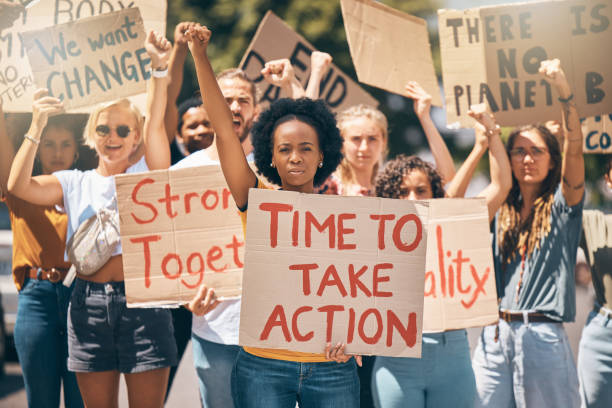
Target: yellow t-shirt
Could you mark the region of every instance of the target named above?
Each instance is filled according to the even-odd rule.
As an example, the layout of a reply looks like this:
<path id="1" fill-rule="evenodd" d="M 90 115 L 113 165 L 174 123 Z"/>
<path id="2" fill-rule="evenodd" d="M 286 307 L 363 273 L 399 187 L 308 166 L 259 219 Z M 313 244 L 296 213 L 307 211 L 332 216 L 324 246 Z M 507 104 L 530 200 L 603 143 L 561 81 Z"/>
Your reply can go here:
<path id="1" fill-rule="evenodd" d="M 273 349 L 250 347 L 244 346 L 244 350 L 249 353 L 259 357 L 273 359 L 298 362 L 325 362 L 329 361 L 325 356 L 325 354 L 311 353 L 305 353 L 279 349 Z M 246 238 L 246 225 L 248 209 L 245 208 L 244 211 L 240 211 L 241 221 L 242 219 L 243 230 Z M 267 189 L 269 188 L 258 179 L 256 184 L 256 188 L 262 188 Z"/>
<path id="2" fill-rule="evenodd" d="M 9 210 L 10 214 L 11 227 L 13 232 L 13 255 L 12 259 L 13 279 L 17 289 L 21 290 L 25 277 L 26 271 L 31 267 L 40 267 L 45 269 L 58 268 L 68 269 L 70 264 L 64 261 L 64 256 L 67 225 L 67 215 L 59 211 L 53 206 L 39 206 L 20 199 L 12 195 L 8 194 L 2 198 Z"/>

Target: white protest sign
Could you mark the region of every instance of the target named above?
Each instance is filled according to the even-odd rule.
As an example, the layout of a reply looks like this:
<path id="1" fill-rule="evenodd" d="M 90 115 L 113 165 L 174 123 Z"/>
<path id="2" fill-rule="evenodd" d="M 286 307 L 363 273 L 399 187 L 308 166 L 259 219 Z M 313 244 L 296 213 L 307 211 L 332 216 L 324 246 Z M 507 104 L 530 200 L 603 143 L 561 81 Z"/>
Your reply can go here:
<path id="1" fill-rule="evenodd" d="M 323 353 L 326 342 L 344 342 L 348 353 L 411 357 L 420 357 L 424 287 L 428 208 L 427 202 L 361 197 L 349 197 L 254 189 L 250 189 L 239 345 L 283 349 L 304 352 Z"/>
<path id="2" fill-rule="evenodd" d="M 490 324 L 498 321 L 498 310 L 488 213 L 488 208 L 483 198 L 471 199 L 439 199 L 429 200 L 430 210 L 427 250 L 427 266 L 425 278 L 425 294 L 423 328 L 424 332 L 440 332 L 448 330 L 459 329 Z"/>
<path id="3" fill-rule="evenodd" d="M 260 72 L 266 62 L 283 58 L 289 59 L 294 69 L 297 78 L 305 87 L 310 74 L 310 54 L 316 50 L 311 44 L 272 12 L 268 11 L 262 20 L 241 62 L 240 66 L 250 79 L 254 81 L 261 96 L 259 102 L 265 105 L 287 95 L 282 94 L 280 88 L 267 83 Z M 325 77 L 321 80 L 320 89 L 320 97 L 335 111 L 340 111 L 356 104 L 365 104 L 377 107 L 379 102 L 366 92 L 354 81 L 340 70 L 332 63 Z"/>
<path id="4" fill-rule="evenodd" d="M 127 0 L 41 0 L 26 10 L 10 29 L 3 30 L 0 39 L 0 94 L 5 112 L 31 112 L 34 92 L 36 88 L 21 34 L 26 31 L 37 30 L 59 24 L 71 22 L 79 19 L 131 8 L 139 8 L 144 23 L 145 31 L 152 30 L 162 33 L 166 32 L 166 1 Z M 145 107 L 145 93 L 129 98 L 144 112 Z M 140 69 L 137 61 L 125 59 L 125 70 L 130 72 Z M 88 112 L 92 107 L 86 107 L 73 110 L 77 112 Z"/>
<path id="5" fill-rule="evenodd" d="M 439 32 L 448 126 L 470 127 L 474 122 L 466 115 L 470 105 L 487 101 L 499 124 L 507 126 L 542 122 L 551 119 L 560 119 L 561 111 L 556 91 L 537 73 L 541 60 L 558 58 L 573 90 L 577 110 L 581 116 L 593 116 L 612 112 L 612 60 L 606 51 L 612 42 L 612 8 L 606 0 L 569 0 L 565 1 L 541 1 L 479 8 L 462 11 L 450 10 L 438 10 Z"/>
<path id="6" fill-rule="evenodd" d="M 241 295 L 241 287 L 244 246 L 242 223 L 237 209 L 219 166 L 213 165 L 173 170 L 163 170 L 116 176 L 117 199 L 120 214 L 124 272 L 127 301 L 129 305 L 147 305 L 172 304 L 188 301 L 193 297 L 201 283 L 213 288 L 220 297 L 233 297 Z"/>

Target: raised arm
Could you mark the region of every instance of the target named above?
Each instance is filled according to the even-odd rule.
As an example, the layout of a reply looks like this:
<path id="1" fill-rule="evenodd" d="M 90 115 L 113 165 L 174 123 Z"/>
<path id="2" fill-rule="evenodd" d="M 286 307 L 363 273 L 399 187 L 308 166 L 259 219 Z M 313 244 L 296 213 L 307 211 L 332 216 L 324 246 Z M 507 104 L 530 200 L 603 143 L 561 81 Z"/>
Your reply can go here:
<path id="1" fill-rule="evenodd" d="M 582 200 L 584 193 L 584 186 L 585 174 L 583 152 L 583 137 L 578 113 L 575 106 L 574 97 L 572 91 L 558 59 L 541 61 L 541 63 L 539 71 L 544 77 L 556 90 L 558 94 L 562 109 L 562 129 L 564 137 L 563 146 L 562 173 L 562 192 L 567 203 L 570 206 L 576 205 Z"/>
<path id="2" fill-rule="evenodd" d="M 0 199 L 4 193 L 8 193 L 7 185 L 10 169 L 14 156 L 14 148 L 7 131 L 4 115 L 2 104 L 2 98 L 0 98 Z"/>
<path id="3" fill-rule="evenodd" d="M 431 101 L 431 97 L 416 81 L 410 81 L 406 86 L 406 95 L 414 100 L 415 111 L 426 136 L 431 151 L 434 157 L 437 170 L 441 176 L 444 183 L 445 184 L 451 181 L 455 175 L 455 169 L 453 160 L 447 146 L 432 120 L 430 115 Z"/>
<path id="4" fill-rule="evenodd" d="M 249 166 L 240 142 L 233 129 L 233 118 L 230 110 L 217 83 L 214 73 L 207 56 L 207 46 L 212 33 L 205 27 L 197 25 L 188 30 L 186 34 L 195 64 L 198 81 L 202 95 L 203 104 L 210 117 L 214 129 L 216 133 L 216 142 L 220 163 L 229 188 L 238 207 L 243 208 L 248 204 L 248 190 L 255 185 L 256 175 Z"/>
<path id="5" fill-rule="evenodd" d="M 38 205 L 61 205 L 63 201 L 62 188 L 58 179 L 52 175 L 44 175 L 32 177 L 33 165 L 43 130 L 46 126 L 49 116 L 63 112 L 63 104 L 58 98 L 50 97 L 47 89 L 38 89 L 34 95 L 32 122 L 30 127 L 24 138 L 23 142 L 16 154 L 13 161 L 7 183 L 8 191 L 12 194 L 22 199 Z"/>
<path id="6" fill-rule="evenodd" d="M 489 140 L 486 131 L 483 126 L 478 123 L 475 126 L 475 142 L 472 150 L 455 175 L 447 186 L 446 193 L 448 197 L 457 198 L 464 197 L 465 193 L 480 160 L 489 147 Z"/>
<path id="7" fill-rule="evenodd" d="M 145 41 L 145 48 L 151 60 L 152 75 L 149 84 L 149 89 L 147 95 L 147 106 L 146 117 L 144 125 L 144 136 L 145 158 L 149 170 L 166 169 L 170 166 L 170 149 L 164 125 L 164 116 L 167 94 L 168 79 L 167 74 L 168 62 L 171 49 L 171 44 L 164 36 L 150 30 Z"/>
<path id="8" fill-rule="evenodd" d="M 172 142 L 177 134 L 178 118 L 177 100 L 183 83 L 184 71 L 184 66 L 188 50 L 187 40 L 184 34 L 191 26 L 196 24 L 192 22 L 181 22 L 176 27 L 174 33 L 174 43 L 169 61 L 169 69 L 170 80 L 168 86 L 168 90 L 166 107 L 164 120 L 168 141 Z"/>
<path id="9" fill-rule="evenodd" d="M 287 94 L 289 98 L 296 99 L 300 98 L 304 96 L 304 88 L 295 76 L 293 67 L 288 59 L 280 59 L 267 62 L 261 72 L 268 83 L 279 87 Z"/>
<path id="10" fill-rule="evenodd" d="M 313 51 L 311 55 L 311 67 L 310 76 L 305 93 L 305 96 L 312 99 L 319 99 L 320 93 L 320 84 L 328 69 L 332 61 L 331 55 L 327 53 L 318 51 Z"/>
<path id="11" fill-rule="evenodd" d="M 492 114 L 486 111 L 485 104 L 473 106 L 468 114 L 477 121 L 476 126 L 478 130 L 486 135 L 489 141 L 489 162 L 491 183 L 477 196 L 485 197 L 489 212 L 489 221 L 492 221 L 497 211 L 505 200 L 512 186 L 512 172 L 508 156 L 500 137 L 501 131 Z"/>

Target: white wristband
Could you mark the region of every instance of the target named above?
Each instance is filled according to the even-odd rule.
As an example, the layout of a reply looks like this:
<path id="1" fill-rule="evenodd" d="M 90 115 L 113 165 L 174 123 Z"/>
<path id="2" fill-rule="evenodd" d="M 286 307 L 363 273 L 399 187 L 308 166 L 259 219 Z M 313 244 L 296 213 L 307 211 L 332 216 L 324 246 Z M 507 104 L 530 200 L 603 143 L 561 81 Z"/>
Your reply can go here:
<path id="1" fill-rule="evenodd" d="M 30 141 L 36 145 L 39 145 L 41 141 L 25 133 L 24 138 Z"/>
<path id="2" fill-rule="evenodd" d="M 168 68 L 161 70 L 152 69 L 151 72 L 152 76 L 156 78 L 165 78 L 168 74 Z"/>

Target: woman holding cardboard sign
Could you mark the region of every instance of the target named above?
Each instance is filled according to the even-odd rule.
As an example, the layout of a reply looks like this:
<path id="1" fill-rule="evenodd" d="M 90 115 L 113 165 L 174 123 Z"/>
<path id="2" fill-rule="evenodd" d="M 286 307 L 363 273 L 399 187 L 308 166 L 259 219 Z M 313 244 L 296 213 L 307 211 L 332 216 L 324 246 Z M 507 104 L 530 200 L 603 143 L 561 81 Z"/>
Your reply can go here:
<path id="1" fill-rule="evenodd" d="M 380 407 L 404 407 L 408 401 L 411 406 L 432 407 L 473 407 L 476 395 L 475 381 L 470 361 L 470 350 L 465 329 L 433 333 L 423 333 L 422 355 L 420 359 L 407 358 L 377 357 L 374 369 L 372 384 L 375 406 Z M 489 211 L 489 217 L 491 221 L 511 188 L 510 167 L 501 139 L 499 127 L 495 125 L 492 116 L 484 111 L 483 107 L 473 107 L 469 114 L 478 121 L 476 128 L 476 142 L 472 152 L 450 183 L 448 196 L 462 196 L 479 160 L 489 147 L 491 182 L 478 196 L 485 197 Z M 431 165 L 414 156 L 401 155 L 387 163 L 385 169 L 376 180 L 376 192 L 379 197 L 421 200 L 446 197 L 441 176 Z"/>
<path id="2" fill-rule="evenodd" d="M 500 300 L 500 319 L 498 324 L 484 328 L 473 358 L 478 394 L 478 406 L 501 407 L 511 406 L 526 407 L 574 407 L 579 405 L 578 382 L 573 356 L 562 323 L 575 320 L 575 291 L 574 266 L 580 235 L 584 197 L 584 163 L 582 153 L 583 141 L 579 117 L 574 104 L 571 89 L 558 60 L 548 60 L 541 63 L 540 72 L 557 92 L 562 111 L 564 141 L 562 157 L 557 140 L 546 127 L 535 125 L 520 128 L 511 133 L 506 146 L 512 169 L 512 189 L 495 220 L 493 245 L 498 296 Z"/>
<path id="3" fill-rule="evenodd" d="M 72 292 L 72 285 L 62 285 L 70 264 L 64 258 L 67 217 L 63 210 L 55 206 L 42 206 L 31 204 L 7 192 L 7 185 L 10 169 L 14 156 L 13 146 L 5 127 L 1 101 L 0 102 L 0 198 L 9 208 L 13 239 L 12 276 L 18 291 L 18 308 L 14 333 L 15 345 L 23 375 L 28 405 L 34 407 L 59 407 L 62 384 L 65 407 L 82 407 L 83 404 L 74 373 L 68 371 L 66 365 L 68 342 L 66 328 L 68 303 Z M 41 134 L 36 161 L 39 165 L 35 173 L 48 175 L 56 171 L 71 169 L 78 159 L 79 129 L 78 123 L 66 116 L 57 116 L 48 121 Z M 46 91 L 37 91 L 33 107 L 34 123 L 46 106 Z M 25 139 L 24 144 L 31 143 Z"/>
<path id="4" fill-rule="evenodd" d="M 150 32 L 145 42 L 145 47 L 151 59 L 153 73 L 148 97 L 146 122 L 135 106 L 128 99 L 124 99 L 100 106 L 91 113 L 85 132 L 86 143 L 95 149 L 99 157 L 97 169 L 84 172 L 75 170 L 62 171 L 32 178 L 31 171 L 42 128 L 48 116 L 63 111 L 62 101 L 47 96 L 45 108 L 38 113 L 39 121 L 26 136 L 26 141 L 15 157 L 8 182 L 9 191 L 21 198 L 40 205 L 63 205 L 68 216 L 67 253 L 78 273 L 68 312 L 68 332 L 69 346 L 68 369 L 77 372 L 77 378 L 84 402 L 89 407 L 117 405 L 120 372 L 125 374 L 130 404 L 145 407 L 162 407 L 170 365 L 176 363 L 176 346 L 171 335 L 172 327 L 169 310 L 126 308 L 121 243 L 117 232 L 118 228 L 114 176 L 119 174 L 166 168 L 170 165 L 169 147 L 163 126 L 167 66 L 170 44 L 163 36 Z M 135 164 L 130 159 L 144 141 L 144 157 Z M 81 256 L 71 256 L 80 252 L 86 252 Z"/>
<path id="5" fill-rule="evenodd" d="M 338 407 L 359 407 L 359 382 L 357 377 L 355 359 L 344 354 L 344 346 L 340 344 L 333 347 L 328 343 L 325 354 L 299 353 L 280 350 L 245 348 L 240 351 L 232 375 L 232 390 L 235 405 L 239 407 L 294 407 L 299 400 L 300 406 L 309 407 L 331 406 Z M 281 99 L 260 115 L 252 130 L 256 165 L 262 174 L 286 190 L 313 193 L 314 185 L 323 181 L 337 166 L 341 158 L 341 139 L 332 115 L 321 101 Z M 249 189 L 254 186 L 263 187 L 247 162 L 239 141 L 232 127 L 232 117 L 220 91 L 206 54 L 210 31 L 204 27 L 199 26 L 186 33 L 194 60 L 205 108 L 209 113 L 215 129 L 220 162 L 231 193 L 246 220 Z"/>

